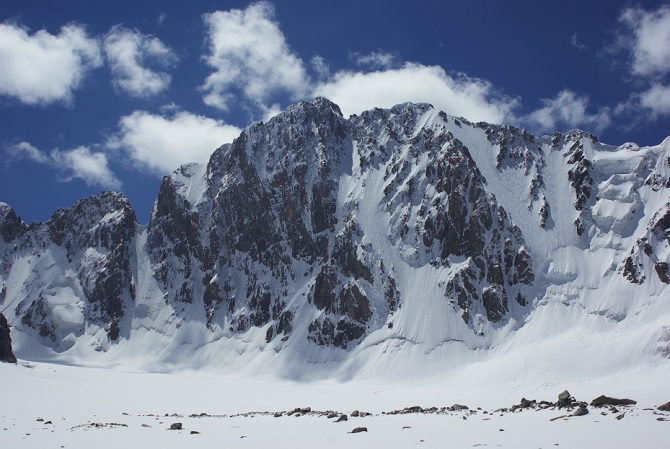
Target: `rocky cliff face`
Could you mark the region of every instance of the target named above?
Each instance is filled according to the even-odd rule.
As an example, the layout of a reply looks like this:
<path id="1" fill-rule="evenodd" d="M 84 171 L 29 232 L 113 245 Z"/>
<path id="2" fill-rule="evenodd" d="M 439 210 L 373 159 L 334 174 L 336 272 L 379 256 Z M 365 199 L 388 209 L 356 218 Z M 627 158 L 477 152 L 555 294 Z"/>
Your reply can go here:
<path id="1" fill-rule="evenodd" d="M 129 331 L 129 311 L 132 315 L 134 296 L 134 282 L 131 267 L 133 259 L 133 242 L 136 230 L 135 214 L 126 198 L 117 193 L 107 192 L 77 202 L 69 208 L 57 210 L 48 222 L 25 225 L 11 209 L 6 208 L 2 222 L 4 243 L 3 266 L 7 274 L 3 281 L 3 293 L 0 303 L 4 302 L 8 288 L 17 288 L 20 295 L 12 315 L 19 319 L 22 329 L 36 333 L 49 344 L 65 350 L 74 343 L 74 338 L 83 334 L 86 328 L 102 330 L 108 339 L 114 341 L 120 337 L 122 323 L 126 320 L 126 338 Z M 11 276 L 12 262 L 18 259 L 23 279 Z"/>
<path id="2" fill-rule="evenodd" d="M 17 360 L 12 350 L 10 331 L 9 325 L 5 316 L 0 313 L 0 362 L 13 363 L 17 363 Z"/>
<path id="3" fill-rule="evenodd" d="M 581 298 L 582 307 L 616 308 L 615 303 L 595 306 L 574 292 L 619 282 L 640 286 L 651 273 L 659 280 L 647 294 L 662 296 L 669 278 L 668 147 L 638 148 L 630 145 L 615 149 L 580 131 L 537 137 L 523 130 L 450 117 L 428 105 L 403 104 L 388 110 L 375 109 L 345 120 L 336 104 L 322 98 L 293 105 L 272 120 L 247 127 L 235 141 L 216 150 L 207 165 L 187 164 L 164 178 L 147 227 L 138 225 L 128 202 L 121 194 L 103 193 L 57 211 L 48 222 L 25 225 L 7 205 L 0 206 L 1 306 L 17 329 L 36 335 L 44 343 L 65 351 L 86 334 L 94 339 L 93 347 L 105 351 L 112 343 L 146 330 L 197 346 L 238 338 L 278 352 L 287 345 L 300 351 L 322 347 L 352 352 L 364 342 L 391 339 L 434 345 L 457 340 L 472 348 L 489 347 L 529 318 L 536 306 L 553 298 Z M 593 275 L 583 278 L 566 260 L 596 260 L 588 254 L 607 254 Z"/>
<path id="4" fill-rule="evenodd" d="M 250 126 L 232 145 L 217 149 L 203 174 L 194 166 L 183 167 L 174 175 L 164 179 L 148 228 L 147 249 L 168 303 L 201 303 L 209 328 L 226 326 L 228 332 L 243 333 L 251 327 L 266 327 L 266 341 L 288 337 L 293 329 L 293 318 L 304 301 L 314 308 L 308 327 L 307 339 L 320 345 L 333 345 L 345 349 L 385 323 L 402 303 L 392 266 L 385 266 L 381 250 L 365 240 L 358 197 L 340 198 L 344 181 L 364 180 L 370 171 L 384 170 L 383 184 L 378 192 L 369 187 L 369 196 L 379 195 L 381 208 L 391 214 L 387 238 L 398 246 L 409 264 L 438 266 L 453 274 L 444 289 L 445 300 L 458 305 L 464 322 L 473 328 L 475 320 L 504 321 L 511 301 L 527 306 L 525 289 L 533 284 L 532 260 L 524 248 L 523 236 L 493 195 L 485 190 L 486 183 L 465 146 L 447 130 L 445 121 L 420 128 L 419 121 L 430 107 L 407 105 L 388 111 L 375 110 L 347 122 L 336 106 L 323 98 L 314 102 L 295 105 L 269 123 Z M 198 198 L 191 198 L 194 185 L 206 179 Z M 295 301 L 295 294 L 302 289 L 303 301 Z"/>

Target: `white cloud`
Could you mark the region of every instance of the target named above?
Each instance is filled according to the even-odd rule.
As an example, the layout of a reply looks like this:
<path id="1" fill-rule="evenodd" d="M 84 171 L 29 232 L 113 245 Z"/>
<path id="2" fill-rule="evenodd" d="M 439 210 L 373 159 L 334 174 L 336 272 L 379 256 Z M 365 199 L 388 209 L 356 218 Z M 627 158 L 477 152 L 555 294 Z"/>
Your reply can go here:
<path id="1" fill-rule="evenodd" d="M 124 149 L 135 163 L 142 167 L 147 167 L 154 172 L 160 174 L 169 173 L 185 163 L 194 162 L 205 163 L 216 148 L 231 141 L 240 134 L 241 130 L 234 126 L 225 124 L 220 121 L 182 111 L 176 113 L 171 117 L 155 115 L 145 111 L 135 111 L 130 115 L 122 117 L 119 122 L 119 133 L 108 140 L 107 147 L 111 149 Z M 174 105 L 167 109 L 174 110 Z"/>
<path id="2" fill-rule="evenodd" d="M 453 115 L 462 116 L 474 121 L 485 121 L 495 123 L 503 123 L 506 118 L 513 117 L 512 110 L 517 106 L 518 100 L 500 95 L 489 82 L 461 74 L 455 77 L 450 76 L 440 66 L 428 66 L 412 63 L 407 63 L 401 68 L 367 73 L 361 72 L 339 71 L 330 80 L 316 84 L 312 95 L 320 95 L 328 98 L 339 105 L 345 116 L 377 107 L 387 108 L 403 102 L 424 102 L 431 103 L 437 108 Z"/>
<path id="3" fill-rule="evenodd" d="M 629 28 L 631 35 L 627 36 L 620 36 L 620 43 L 631 50 L 631 67 L 633 74 L 643 76 L 665 75 L 670 71 L 670 6 L 662 6 L 658 10 L 650 12 L 637 6 L 623 11 L 619 20 Z"/>
<path id="4" fill-rule="evenodd" d="M 354 53 L 350 55 L 350 58 L 354 60 L 357 65 L 368 67 L 370 69 L 374 70 L 378 69 L 383 70 L 387 70 L 395 67 L 399 65 L 399 59 L 397 55 L 386 52 L 380 50 L 379 52 L 373 52 L 367 55 L 362 55 L 358 53 Z"/>
<path id="5" fill-rule="evenodd" d="M 268 2 L 253 3 L 245 10 L 219 11 L 203 16 L 208 32 L 208 53 L 203 57 L 214 70 L 207 78 L 202 88 L 206 93 L 204 99 L 206 104 L 225 110 L 234 101 L 246 108 L 252 109 L 265 120 L 278 112 L 279 108 L 273 94 L 287 94 L 291 100 L 307 99 L 319 96 L 327 97 L 339 105 L 345 115 L 360 112 L 375 107 L 390 107 L 403 102 L 428 102 L 450 114 L 467 117 L 476 121 L 482 120 L 499 123 L 513 116 L 512 110 L 518 106 L 518 100 L 500 94 L 489 82 L 462 74 L 448 75 L 441 67 L 401 62 L 395 54 L 379 51 L 367 55 L 351 54 L 351 60 L 362 69 L 355 71 L 342 70 L 333 74 L 323 57 L 315 56 L 309 61 L 319 80 L 314 82 L 306 73 L 302 59 L 291 50 L 274 19 L 274 8 Z"/>
<path id="6" fill-rule="evenodd" d="M 262 109 L 263 114 L 262 115 L 262 121 L 266 122 L 283 111 L 279 103 L 275 103 L 270 106 L 263 106 Z"/>
<path id="7" fill-rule="evenodd" d="M 648 90 L 638 95 L 640 106 L 651 111 L 655 115 L 659 114 L 670 115 L 670 87 L 658 84 L 654 85 Z"/>
<path id="8" fill-rule="evenodd" d="M 28 35 L 28 30 L 15 24 L 5 22 L 0 25 L 0 94 L 14 97 L 28 105 L 44 105 L 60 101 L 67 103 L 72 101 L 72 91 L 78 88 L 88 71 L 102 65 L 102 60 L 98 41 L 88 37 L 85 29 L 81 26 L 72 24 L 62 27 L 59 34 L 55 36 L 44 30 L 38 31 L 32 35 Z"/>
<path id="9" fill-rule="evenodd" d="M 28 142 L 22 141 L 9 144 L 5 146 L 5 150 L 8 154 L 10 160 L 18 160 L 26 158 L 39 163 L 48 163 L 48 157 Z"/>
<path id="10" fill-rule="evenodd" d="M 38 163 L 50 166 L 62 174 L 61 180 L 67 182 L 73 179 L 81 179 L 88 185 L 99 185 L 106 188 L 117 189 L 121 188 L 121 183 L 109 168 L 107 157 L 104 153 L 92 153 L 89 147 L 82 146 L 71 150 L 63 151 L 55 149 L 48 155 L 27 142 L 21 141 L 4 146 L 11 159 L 21 159 L 26 158 Z"/>
<path id="11" fill-rule="evenodd" d="M 555 98 L 542 100 L 543 107 L 520 119 L 532 129 L 542 132 L 553 132 L 559 129 L 563 129 L 582 128 L 594 132 L 600 132 L 609 126 L 611 121 L 610 112 L 608 108 L 600 107 L 595 114 L 589 114 L 587 110 L 589 103 L 588 97 L 580 97 L 570 90 L 562 90 Z"/>
<path id="12" fill-rule="evenodd" d="M 67 173 L 65 181 L 69 181 L 76 178 L 82 179 L 88 185 L 98 185 L 112 189 L 120 189 L 121 183 L 108 167 L 108 163 L 107 156 L 103 153 L 92 153 L 88 147 L 82 146 L 65 152 L 55 149 L 51 152 L 51 158 L 57 167 Z"/>
<path id="13" fill-rule="evenodd" d="M 165 46 L 158 38 L 141 34 L 139 31 L 126 29 L 120 25 L 115 25 L 107 34 L 104 41 L 104 47 L 108 61 L 114 77 L 113 84 L 116 89 L 124 92 L 133 97 L 146 97 L 158 94 L 169 87 L 171 76 L 164 72 L 157 72 L 145 67 L 146 62 L 153 61 L 165 67 L 169 67 L 177 62 L 177 57 L 172 50 Z"/>
<path id="14" fill-rule="evenodd" d="M 314 71 L 316 71 L 320 79 L 327 78 L 330 74 L 330 67 L 326 60 L 322 56 L 316 55 L 311 60 L 311 65 Z"/>
<path id="15" fill-rule="evenodd" d="M 294 97 L 298 97 L 306 93 L 306 87 L 309 80 L 303 66 L 303 61 L 291 50 L 277 24 L 274 20 L 274 7 L 268 2 L 253 3 L 245 10 L 218 11 L 202 16 L 207 27 L 209 50 L 204 59 L 214 71 L 206 79 L 202 89 L 206 93 L 203 99 L 206 104 L 226 111 L 234 97 L 233 92 L 240 92 L 247 99 L 260 104 L 268 100 L 271 95 L 278 92 L 288 93 Z"/>

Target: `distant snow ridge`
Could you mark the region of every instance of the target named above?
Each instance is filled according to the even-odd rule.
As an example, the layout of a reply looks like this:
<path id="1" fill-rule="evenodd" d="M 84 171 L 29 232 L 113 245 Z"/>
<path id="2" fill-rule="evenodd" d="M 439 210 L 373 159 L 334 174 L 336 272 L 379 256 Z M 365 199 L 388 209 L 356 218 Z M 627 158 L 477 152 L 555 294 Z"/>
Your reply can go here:
<path id="1" fill-rule="evenodd" d="M 670 140 L 656 147 L 608 146 L 582 131 L 536 137 L 521 129 L 453 118 L 426 104 L 401 104 L 389 110 L 375 109 L 345 120 L 337 106 L 324 98 L 294 105 L 268 122 L 250 125 L 235 141 L 216 150 L 207 165 L 187 164 L 164 178 L 148 225 L 139 225 L 126 198 L 110 191 L 58 210 L 48 222 L 25 225 L 5 203 L 0 204 L 0 307 L 17 333 L 62 353 L 93 357 L 94 351 L 116 357 L 150 355 L 157 361 L 197 360 L 209 364 L 235 365 L 235 359 L 258 360 L 271 366 L 276 353 L 290 361 L 366 363 L 372 351 L 398 353 L 407 345 L 421 347 L 424 355 L 439 348 L 496 349 L 533 335 L 533 327 L 546 326 L 547 313 L 570 326 L 644 326 L 643 345 L 650 357 L 664 357 L 670 302 Z"/>

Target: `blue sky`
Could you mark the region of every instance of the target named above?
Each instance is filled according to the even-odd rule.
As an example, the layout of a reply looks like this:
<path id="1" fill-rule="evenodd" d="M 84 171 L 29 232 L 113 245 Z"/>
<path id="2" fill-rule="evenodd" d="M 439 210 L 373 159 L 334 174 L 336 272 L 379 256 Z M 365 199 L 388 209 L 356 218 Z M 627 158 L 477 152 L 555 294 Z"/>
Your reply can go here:
<path id="1" fill-rule="evenodd" d="M 161 2 L 157 1 L 23 1 L 6 2 L 0 9 L 0 163 L 0 200 L 11 205 L 26 222 L 47 220 L 56 209 L 103 190 L 118 190 L 128 196 L 140 222 L 146 223 L 163 176 L 187 161 L 206 162 L 213 149 L 232 140 L 249 123 L 268 118 L 292 103 L 324 95 L 340 105 L 345 115 L 408 101 L 430 103 L 452 115 L 523 127 L 539 135 L 579 128 L 597 135 L 601 141 L 618 145 L 631 140 L 643 146 L 657 144 L 670 134 L 670 1 L 625 2 L 621 1 L 424 1 L 420 2 L 363 0 L 250 2 L 224 1 Z"/>

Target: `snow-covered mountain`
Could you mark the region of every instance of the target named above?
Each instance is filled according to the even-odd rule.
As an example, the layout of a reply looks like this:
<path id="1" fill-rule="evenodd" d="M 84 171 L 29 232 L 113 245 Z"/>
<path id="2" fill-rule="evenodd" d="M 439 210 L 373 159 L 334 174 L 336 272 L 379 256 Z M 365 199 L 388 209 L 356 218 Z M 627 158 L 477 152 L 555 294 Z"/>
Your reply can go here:
<path id="1" fill-rule="evenodd" d="M 616 347 L 615 358 L 627 366 L 660 362 L 670 356 L 670 138 L 654 147 L 604 145 L 582 131 L 538 137 L 520 129 L 451 117 L 426 104 L 402 104 L 388 110 L 376 109 L 345 119 L 335 103 L 319 98 L 292 106 L 268 122 L 250 125 L 235 141 L 216 150 L 207 165 L 187 164 L 164 178 L 148 224 L 139 225 L 127 199 L 118 193 L 104 192 L 57 211 L 48 222 L 26 225 L 7 204 L 0 203 L 0 309 L 10 322 L 18 353 L 73 360 L 123 361 L 128 358 L 190 366 L 212 365 L 253 371 L 278 370 L 294 375 L 307 365 L 320 376 L 392 374 L 418 362 L 426 374 L 467 361 L 489 360 L 520 347 L 569 347 L 583 356 Z"/>

